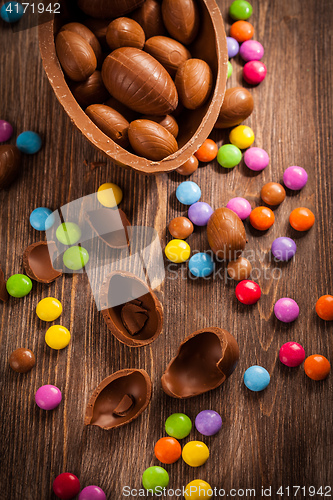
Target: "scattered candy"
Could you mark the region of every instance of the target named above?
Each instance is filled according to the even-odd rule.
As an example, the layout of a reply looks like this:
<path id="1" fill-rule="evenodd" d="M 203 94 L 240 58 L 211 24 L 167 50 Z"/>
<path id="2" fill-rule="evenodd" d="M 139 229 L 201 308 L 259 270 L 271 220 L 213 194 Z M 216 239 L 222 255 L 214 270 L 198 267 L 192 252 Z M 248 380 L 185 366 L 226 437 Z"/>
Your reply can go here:
<path id="1" fill-rule="evenodd" d="M 55 221 L 54 217 L 51 210 L 45 207 L 38 207 L 31 212 L 30 217 L 30 223 L 32 227 L 36 230 L 40 231 L 44 231 L 50 229 L 54 223 Z"/>
<path id="2" fill-rule="evenodd" d="M 57 319 L 62 313 L 62 306 L 61 302 L 57 299 L 52 297 L 48 297 L 43 299 L 37 304 L 36 311 L 37 316 L 43 321 L 51 322 Z"/>
<path id="3" fill-rule="evenodd" d="M 65 251 L 63 257 L 63 262 L 66 267 L 71 270 L 76 271 L 81 269 L 86 266 L 89 260 L 89 255 L 86 249 L 82 247 L 76 246 L 72 246 Z"/>
<path id="4" fill-rule="evenodd" d="M 178 187 L 176 191 L 176 196 L 179 202 L 184 204 L 187 205 L 191 205 L 199 200 L 201 196 L 201 190 L 199 186 L 195 183 L 191 181 L 183 181 Z"/>
<path id="5" fill-rule="evenodd" d="M 78 478 L 74 474 L 70 473 L 63 473 L 56 477 L 53 483 L 53 490 L 56 496 L 62 500 L 69 500 L 75 497 L 80 491 L 80 483 Z"/>
<path id="6" fill-rule="evenodd" d="M 310 356 L 305 360 L 304 365 L 304 369 L 307 376 L 313 380 L 319 381 L 325 379 L 329 375 L 330 371 L 330 364 L 327 358 L 319 354 L 315 354 Z"/>
<path id="7" fill-rule="evenodd" d="M 308 175 L 304 168 L 297 166 L 291 166 L 286 169 L 283 175 L 283 181 L 286 187 L 292 190 L 299 190 L 303 188 L 306 184 L 308 179 Z"/>
<path id="8" fill-rule="evenodd" d="M 42 145 L 42 141 L 40 136 L 36 133 L 32 131 L 27 131 L 22 133 L 17 137 L 16 144 L 17 148 L 22 152 L 26 154 L 35 154 L 41 149 Z"/>
<path id="9" fill-rule="evenodd" d="M 247 388 L 254 392 L 258 392 L 263 390 L 269 385 L 270 381 L 270 376 L 267 370 L 262 367 L 257 365 L 253 365 L 246 370 L 244 374 L 244 382 Z"/>
<path id="10" fill-rule="evenodd" d="M 122 200 L 123 196 L 123 192 L 119 186 L 113 183 L 104 183 L 98 188 L 97 197 L 98 201 L 105 207 L 114 208 L 118 206 Z"/>
<path id="11" fill-rule="evenodd" d="M 237 259 L 237 260 L 229 262 L 227 268 L 228 275 L 233 279 L 238 281 L 242 280 L 246 280 L 250 277 L 252 269 L 252 266 L 250 262 L 245 258 L 241 256 Z"/>
<path id="12" fill-rule="evenodd" d="M 6 287 L 8 294 L 12 296 L 17 298 L 21 298 L 27 295 L 31 291 L 32 287 L 32 283 L 29 277 L 22 274 L 15 274 L 8 278 L 6 283 Z"/>
<path id="13" fill-rule="evenodd" d="M 232 25 L 230 29 L 230 36 L 237 40 L 239 42 L 244 42 L 252 38 L 254 33 L 254 29 L 252 25 L 248 22 L 243 20 L 239 20 L 232 24 Z"/>
<path id="14" fill-rule="evenodd" d="M 195 154 L 195 157 L 201 162 L 209 162 L 215 159 L 217 155 L 218 151 L 218 147 L 216 143 L 212 140 L 210 139 L 206 139 L 205 141 Z"/>
<path id="15" fill-rule="evenodd" d="M 211 255 L 206 253 L 196 253 L 190 258 L 189 263 L 189 269 L 192 275 L 199 277 L 206 277 L 210 276 L 213 272 L 215 267 L 214 262 Z"/>
<path id="16" fill-rule="evenodd" d="M 320 318 L 326 321 L 333 321 L 333 296 L 331 295 L 323 295 L 317 300 L 315 310 L 316 308 L 316 312 Z"/>
<path id="17" fill-rule="evenodd" d="M 60 325 L 52 325 L 47 331 L 45 335 L 45 341 L 48 346 L 53 349 L 58 350 L 65 348 L 70 342 L 71 335 L 68 329 Z"/>
<path id="18" fill-rule="evenodd" d="M 231 144 L 225 144 L 219 148 L 218 154 L 217 156 L 217 160 L 220 165 L 225 168 L 232 168 L 239 164 L 242 158 L 242 154 L 239 148 Z"/>
<path id="19" fill-rule="evenodd" d="M 260 206 L 253 209 L 250 215 L 250 222 L 253 227 L 258 230 L 264 231 L 270 228 L 274 224 L 275 218 L 274 212 L 268 207 Z"/>
<path id="20" fill-rule="evenodd" d="M 234 38 L 230 37 L 227 37 L 227 43 L 228 57 L 231 58 L 237 55 L 239 51 L 239 45 L 238 41 Z"/>
<path id="21" fill-rule="evenodd" d="M 289 367 L 296 367 L 300 365 L 304 361 L 305 357 L 305 352 L 302 346 L 295 342 L 287 342 L 280 347 L 279 354 L 280 362 Z"/>
<path id="22" fill-rule="evenodd" d="M 200 479 L 194 480 L 187 484 L 185 488 L 185 500 L 207 500 L 211 499 L 214 493 L 211 486 L 206 482 Z"/>
<path id="23" fill-rule="evenodd" d="M 283 202 L 286 196 L 286 194 L 285 190 L 281 184 L 273 182 L 269 182 L 262 187 L 261 192 L 261 197 L 263 201 L 269 205 L 274 206 L 278 205 Z"/>
<path id="24" fill-rule="evenodd" d="M 188 176 L 190 175 L 197 170 L 199 163 L 198 159 L 193 155 L 186 161 L 186 162 L 177 169 L 176 170 L 177 173 L 184 176 Z"/>
<path id="25" fill-rule="evenodd" d="M 188 216 L 192 223 L 198 226 L 203 226 L 207 225 L 209 219 L 213 212 L 213 210 L 210 205 L 204 202 L 197 202 L 193 204 L 189 208 L 188 212 Z"/>
<path id="26" fill-rule="evenodd" d="M 210 436 L 214 435 L 219 432 L 222 426 L 222 419 L 220 415 L 216 411 L 210 410 L 202 410 L 196 417 L 195 422 L 195 426 L 198 431 L 202 434 L 206 436 Z"/>
<path id="27" fill-rule="evenodd" d="M 243 70 L 243 77 L 246 82 L 252 85 L 257 85 L 262 82 L 265 78 L 267 73 L 267 69 L 265 65 L 260 61 L 249 61 L 244 65 Z"/>
<path id="28" fill-rule="evenodd" d="M 192 427 L 192 423 L 190 419 L 187 415 L 180 413 L 174 413 L 168 417 L 165 423 L 165 430 L 168 435 L 177 439 L 182 439 L 186 437 L 190 434 Z"/>
<path id="29" fill-rule="evenodd" d="M 8 122 L 4 120 L 0 120 L 0 142 L 5 142 L 9 140 L 12 136 L 13 132 L 13 128 L 11 124 Z"/>
<path id="30" fill-rule="evenodd" d="M 229 79 L 231 77 L 233 70 L 232 66 L 230 62 L 231 61 L 228 61 L 227 70 L 227 79 Z"/>
<path id="31" fill-rule="evenodd" d="M 31 370 L 35 365 L 35 357 L 33 353 L 30 349 L 22 348 L 18 348 L 12 352 L 9 358 L 9 364 L 12 369 L 13 370 L 18 373 L 25 373 Z"/>
<path id="32" fill-rule="evenodd" d="M 289 218 L 290 225 L 297 231 L 307 231 L 314 225 L 315 221 L 315 217 L 312 211 L 304 207 L 300 207 L 293 210 L 290 215 Z"/>
<path id="33" fill-rule="evenodd" d="M 43 385 L 36 391 L 35 396 L 35 401 L 38 407 L 44 410 L 52 410 L 56 408 L 60 403 L 62 399 L 62 395 L 60 390 L 56 386 L 52 385 Z M 65 498 L 64 496 L 59 498 Z"/>
<path id="34" fill-rule="evenodd" d="M 168 228 L 170 233 L 174 238 L 184 240 L 192 234 L 194 229 L 192 223 L 188 218 L 184 217 L 177 217 L 170 221 Z"/>
<path id="35" fill-rule="evenodd" d="M 299 307 L 295 300 L 285 297 L 279 299 L 274 306 L 274 313 L 277 319 L 285 323 L 293 322 L 299 315 Z"/>
<path id="36" fill-rule="evenodd" d="M 235 197 L 237 198 L 233 198 L 227 203 L 226 208 L 230 209 L 231 210 L 238 215 L 238 217 L 242 220 L 244 220 L 250 215 L 251 211 L 251 206 L 249 202 L 245 199 L 240 197 Z"/>
<path id="37" fill-rule="evenodd" d="M 237 299 L 243 304 L 252 305 L 256 303 L 260 299 L 261 295 L 261 291 L 260 286 L 256 283 L 250 280 L 241 280 L 236 287 L 235 291 Z"/>
<path id="38" fill-rule="evenodd" d="M 189 466 L 194 467 L 198 467 L 204 464 L 208 460 L 209 456 L 209 450 L 206 444 L 200 441 L 190 441 L 183 447 L 182 454 L 183 459 Z"/>
<path id="39" fill-rule="evenodd" d="M 280 237 L 275 239 L 272 244 L 271 251 L 275 258 L 281 261 L 287 261 L 291 259 L 295 255 L 297 248 L 296 243 L 291 238 L 285 237 Z"/>
<path id="40" fill-rule="evenodd" d="M 261 148 L 256 147 L 248 148 L 244 155 L 244 162 L 248 168 L 254 171 L 261 171 L 268 166 L 270 160 L 269 156 L 266 151 Z"/>
<path id="41" fill-rule="evenodd" d="M 234 0 L 230 6 L 229 10 L 229 14 L 232 19 L 239 20 L 246 20 L 252 15 L 253 9 L 251 4 L 245 0 Z"/>
<path id="42" fill-rule="evenodd" d="M 253 130 L 249 127 L 244 125 L 239 125 L 232 130 L 229 135 L 229 139 L 232 144 L 236 146 L 240 149 L 244 149 L 248 148 L 253 144 L 254 140 L 254 134 Z"/>
<path id="43" fill-rule="evenodd" d="M 75 223 L 71 222 L 66 222 L 64 223 L 63 223 L 59 226 L 58 227 L 56 231 L 56 236 L 59 242 L 65 245 L 73 245 L 78 242 L 81 237 L 81 230 L 79 226 Z"/>
<path id="44" fill-rule="evenodd" d="M 95 485 L 91 485 L 86 487 L 81 491 L 79 495 L 78 500 L 106 500 L 106 496 L 103 490 L 99 487 Z"/>
<path id="45" fill-rule="evenodd" d="M 180 457 L 182 452 L 180 443 L 176 439 L 172 437 L 166 437 L 159 439 L 155 445 L 154 450 L 156 458 L 161 462 L 165 464 L 172 464 L 176 462 Z"/>
<path id="46" fill-rule="evenodd" d="M 153 466 L 146 469 L 143 474 L 142 479 L 142 483 L 143 487 L 147 490 L 152 490 L 154 493 L 157 488 L 162 489 L 168 486 L 169 482 L 169 476 L 167 472 L 164 468 L 157 466 Z"/>
<path id="47" fill-rule="evenodd" d="M 24 9 L 22 5 L 16 1 L 9 1 L 11 2 L 6 2 L 1 8 L 0 12 L 0 16 L 3 20 L 4 21 L 8 23 L 14 23 L 20 20 L 22 17 L 24 13 Z"/>
<path id="48" fill-rule="evenodd" d="M 258 61 L 263 57 L 264 53 L 264 49 L 261 43 L 255 40 L 248 40 L 243 43 L 240 48 L 240 55 L 244 61 L 252 61 L 254 60 Z"/>
<path id="49" fill-rule="evenodd" d="M 165 254 L 168 260 L 175 263 L 182 263 L 188 260 L 190 256 L 191 251 L 190 247 L 187 242 L 179 239 L 173 239 L 166 245 L 165 250 Z"/>

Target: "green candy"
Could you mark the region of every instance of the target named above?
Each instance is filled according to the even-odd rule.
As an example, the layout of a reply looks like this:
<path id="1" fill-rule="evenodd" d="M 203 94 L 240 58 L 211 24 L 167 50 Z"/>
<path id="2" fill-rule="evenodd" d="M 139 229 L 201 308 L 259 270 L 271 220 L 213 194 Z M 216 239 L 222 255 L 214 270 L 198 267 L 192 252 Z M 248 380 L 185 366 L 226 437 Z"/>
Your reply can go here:
<path id="1" fill-rule="evenodd" d="M 232 74 L 233 70 L 232 66 L 229 60 L 228 62 L 227 78 L 228 80 Z"/>
<path id="2" fill-rule="evenodd" d="M 59 241 L 60 242 L 65 245 L 73 245 L 78 242 L 81 237 L 81 231 L 80 227 L 76 224 L 71 222 L 67 222 L 63 223 L 59 226 L 58 227 L 56 231 L 56 236 Z"/>
<path id="3" fill-rule="evenodd" d="M 12 296 L 17 298 L 21 298 L 27 295 L 31 291 L 32 287 L 32 282 L 30 278 L 22 274 L 14 274 L 7 280 L 6 287 L 8 294 Z"/>
<path id="4" fill-rule="evenodd" d="M 252 15 L 253 9 L 251 4 L 245 0 L 235 0 L 231 5 L 229 9 L 229 14 L 232 19 L 237 20 L 246 20 Z"/>
<path id="5" fill-rule="evenodd" d="M 177 439 L 182 439 L 189 435 L 191 431 L 192 427 L 192 423 L 190 419 L 187 415 L 180 413 L 171 414 L 167 419 L 165 423 L 165 430 L 168 435 Z"/>
<path id="6" fill-rule="evenodd" d="M 66 267 L 71 270 L 76 271 L 81 269 L 88 263 L 89 259 L 89 255 L 87 250 L 82 247 L 76 246 L 72 246 L 65 251 L 63 257 L 63 262 Z"/>
<path id="7" fill-rule="evenodd" d="M 153 466 L 146 469 L 143 474 L 142 479 L 142 483 L 143 487 L 147 490 L 152 490 L 155 494 L 157 488 L 159 487 L 160 491 L 164 488 L 168 486 L 169 482 L 169 476 L 167 472 L 164 468 L 157 466 Z"/>
<path id="8" fill-rule="evenodd" d="M 232 168 L 239 164 L 242 158 L 242 154 L 239 148 L 231 144 L 226 144 L 221 147 L 220 148 L 217 155 L 217 160 L 220 165 L 225 168 Z"/>

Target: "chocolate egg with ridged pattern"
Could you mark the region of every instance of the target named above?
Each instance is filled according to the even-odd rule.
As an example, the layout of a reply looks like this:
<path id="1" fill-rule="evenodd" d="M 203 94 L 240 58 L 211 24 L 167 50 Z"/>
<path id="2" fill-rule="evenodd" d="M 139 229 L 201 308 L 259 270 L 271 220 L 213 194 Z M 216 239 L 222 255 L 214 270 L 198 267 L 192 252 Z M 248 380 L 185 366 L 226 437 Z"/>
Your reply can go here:
<path id="1" fill-rule="evenodd" d="M 233 127 L 239 124 L 249 117 L 253 110 L 254 106 L 253 98 L 250 92 L 246 89 L 242 87 L 234 87 L 226 90 L 223 103 L 221 108 L 220 113 L 215 125 L 215 128 L 226 128 Z"/>
<path id="2" fill-rule="evenodd" d="M 178 69 L 176 75 L 175 82 L 181 103 L 183 104 L 185 108 L 193 110 L 198 108 L 204 104 L 208 98 L 211 92 L 213 84 L 213 74 L 208 64 L 204 60 L 192 58 L 184 62 Z"/>
<path id="3" fill-rule="evenodd" d="M 93 104 L 86 109 L 86 113 L 93 122 L 108 136 L 116 143 L 125 148 L 129 147 L 128 132 L 129 122 L 119 113 L 114 109 L 102 104 Z"/>
<path id="4" fill-rule="evenodd" d="M 209 220 L 207 226 L 207 234 L 208 242 L 212 250 L 218 259 L 225 261 L 235 260 L 240 256 L 246 245 L 246 234 L 243 222 L 241 220 L 232 210 L 223 207 L 214 211 Z"/>
<path id="5" fill-rule="evenodd" d="M 142 6 L 136 10 L 131 14 L 131 17 L 140 24 L 144 31 L 147 39 L 154 36 L 162 35 L 166 35 L 166 30 L 163 21 L 162 15 L 161 6 L 158 0 L 145 0 Z"/>
<path id="6" fill-rule="evenodd" d="M 186 60 L 191 58 L 191 54 L 185 46 L 179 42 L 171 38 L 163 36 L 156 36 L 147 40 L 143 49 L 160 62 L 167 70 L 171 76 L 175 75 L 180 65 L 184 63 Z"/>
<path id="7" fill-rule="evenodd" d="M 199 28 L 199 11 L 195 0 L 163 0 L 162 5 L 162 10 L 163 20 L 169 34 L 178 41 L 186 45 L 192 43 L 198 34 Z"/>
<path id="8" fill-rule="evenodd" d="M 128 130 L 128 135 L 130 143 L 136 154 L 151 160 L 159 161 L 172 154 L 178 150 L 178 145 L 174 136 L 166 129 L 158 123 L 150 120 L 140 119 L 132 122 L 131 123 Z"/>
<path id="9" fill-rule="evenodd" d="M 70 79 L 74 81 L 84 81 L 96 70 L 97 64 L 96 56 L 90 44 L 81 36 L 74 32 L 66 30 L 58 33 L 55 42 L 57 55 L 63 70 Z"/>
<path id="10" fill-rule="evenodd" d="M 141 26 L 137 22 L 132 19 L 124 17 L 120 17 L 112 21 L 108 27 L 106 35 L 106 40 L 111 50 L 114 50 L 121 47 L 135 47 L 139 49 L 142 49 L 145 43 L 145 34 Z"/>

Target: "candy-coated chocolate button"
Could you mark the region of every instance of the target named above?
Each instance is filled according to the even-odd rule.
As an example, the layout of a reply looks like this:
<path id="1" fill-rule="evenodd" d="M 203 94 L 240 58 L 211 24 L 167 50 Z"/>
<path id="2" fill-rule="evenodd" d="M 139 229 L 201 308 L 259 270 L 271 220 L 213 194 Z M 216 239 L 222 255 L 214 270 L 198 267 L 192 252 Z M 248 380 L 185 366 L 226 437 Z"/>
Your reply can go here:
<path id="1" fill-rule="evenodd" d="M 174 239 L 169 242 L 165 248 L 165 254 L 168 260 L 175 263 L 183 263 L 189 259 L 191 250 L 189 245 L 185 241 L 178 239 Z"/>
<path id="2" fill-rule="evenodd" d="M 230 62 L 231 61 L 228 61 L 227 70 L 227 79 L 229 79 L 231 77 L 233 70 L 232 66 Z"/>
<path id="3" fill-rule="evenodd" d="M 308 175 L 304 168 L 297 166 L 289 166 L 285 171 L 283 175 L 283 181 L 286 187 L 292 190 L 299 190 L 303 188 L 306 184 L 308 179 Z"/>
<path id="4" fill-rule="evenodd" d="M 0 120 L 0 142 L 4 142 L 8 141 L 11 137 L 13 133 L 13 129 L 12 125 L 8 122 L 4 120 Z"/>
<path id="5" fill-rule="evenodd" d="M 169 223 L 168 228 L 170 233 L 174 238 L 183 240 L 190 236 L 193 232 L 193 225 L 191 221 L 187 218 L 185 217 L 176 217 Z"/>
<path id="6" fill-rule="evenodd" d="M 9 358 L 9 364 L 12 369 L 16 372 L 21 373 L 25 373 L 31 370 L 35 365 L 35 357 L 33 353 L 30 349 L 23 348 L 19 348 L 12 352 Z"/>
<path id="7" fill-rule="evenodd" d="M 194 224 L 198 226 L 206 226 L 210 217 L 213 213 L 213 210 L 209 204 L 204 202 L 197 202 L 193 204 L 189 208 L 188 212 L 188 216 L 189 218 L 193 223 Z"/>
<path id="8" fill-rule="evenodd" d="M 261 148 L 255 147 L 251 147 L 245 151 L 244 156 L 244 162 L 248 168 L 254 171 L 260 171 L 264 169 L 268 166 L 270 160 L 269 156 L 267 152 Z"/>
<path id="9" fill-rule="evenodd" d="M 168 486 L 169 482 L 169 476 L 167 472 L 164 468 L 157 466 L 153 466 L 146 469 L 143 474 L 142 479 L 142 483 L 143 487 L 147 490 L 151 490 L 155 492 L 157 488 L 163 489 Z"/>
<path id="10" fill-rule="evenodd" d="M 199 200 L 201 196 L 201 190 L 199 186 L 195 183 L 191 181 L 183 181 L 178 187 L 176 191 L 176 196 L 178 200 L 182 203 L 186 205 L 191 205 Z"/>
<path id="11" fill-rule="evenodd" d="M 239 164 L 242 158 L 242 154 L 239 148 L 234 145 L 230 144 L 225 144 L 219 148 L 218 154 L 217 156 L 217 160 L 220 165 L 225 168 L 232 168 Z"/>
<path id="12" fill-rule="evenodd" d="M 106 500 L 106 496 L 103 490 L 99 487 L 95 485 L 91 485 L 86 487 L 81 491 L 79 495 L 78 500 Z"/>
<path id="13" fill-rule="evenodd" d="M 264 53 L 264 49 L 261 43 L 255 40 L 249 40 L 242 43 L 240 50 L 240 55 L 244 61 L 248 62 L 249 61 L 255 60 L 259 60 L 263 57 Z"/>
<path id="14" fill-rule="evenodd" d="M 327 358 L 319 354 L 315 354 L 310 356 L 305 360 L 304 365 L 304 369 L 307 376 L 313 380 L 319 381 L 325 379 L 329 375 L 330 371 L 330 364 Z"/>
<path id="15" fill-rule="evenodd" d="M 297 231 L 306 231 L 310 229 L 314 225 L 315 221 L 315 217 L 312 211 L 304 207 L 300 207 L 293 210 L 290 215 L 289 218 L 290 225 Z"/>
<path id="16" fill-rule="evenodd" d="M 62 305 L 60 301 L 52 297 L 48 297 L 43 299 L 37 304 L 36 311 L 37 316 L 43 321 L 51 322 L 58 318 L 62 312 Z"/>
<path id="17" fill-rule="evenodd" d="M 72 246 L 65 251 L 63 257 L 63 261 L 65 266 L 70 270 L 77 271 L 83 268 L 88 263 L 89 259 L 89 255 L 86 249 L 82 247 L 76 246 Z"/>
<path id="18" fill-rule="evenodd" d="M 48 384 L 42 386 L 36 391 L 35 396 L 35 402 L 41 409 L 46 410 L 52 410 L 56 408 L 60 403 L 62 399 L 62 394 L 58 387 Z"/>
<path id="19" fill-rule="evenodd" d="M 289 367 L 295 367 L 300 365 L 304 361 L 305 357 L 305 352 L 303 347 L 299 344 L 295 342 L 287 342 L 281 346 L 279 353 L 279 358 L 282 363 Z"/>
<path id="20" fill-rule="evenodd" d="M 235 197 L 230 200 L 226 206 L 229 209 L 236 213 L 241 220 L 244 220 L 250 215 L 251 211 L 251 207 L 250 203 L 246 199 L 239 197 Z"/>
<path id="21" fill-rule="evenodd" d="M 56 496 L 62 500 L 70 500 L 78 494 L 80 490 L 80 483 L 78 477 L 71 473 L 63 473 L 56 477 L 53 483 L 53 490 Z"/>
<path id="22" fill-rule="evenodd" d="M 4 21 L 8 23 L 14 23 L 20 20 L 24 13 L 24 9 L 21 3 L 20 3 L 15 0 L 16 1 L 10 1 L 5 3 L 1 8 L 0 12 L 0 16 L 3 20 Z"/>
<path id="23" fill-rule="evenodd" d="M 299 315 L 299 307 L 295 300 L 287 297 L 278 299 L 274 306 L 274 313 L 277 319 L 283 322 L 288 323 L 294 321 Z"/>
<path id="24" fill-rule="evenodd" d="M 8 294 L 12 296 L 17 298 L 21 298 L 27 295 L 31 291 L 32 287 L 32 282 L 29 277 L 22 274 L 15 274 L 8 278 L 6 283 L 6 287 Z"/>
<path id="25" fill-rule="evenodd" d="M 202 480 L 198 479 L 192 481 L 186 485 L 185 490 L 185 500 L 207 500 L 211 499 L 214 493 L 211 486 L 206 482 Z"/>
<path id="26" fill-rule="evenodd" d="M 212 140 L 210 139 L 206 139 L 200 148 L 196 151 L 195 156 L 200 162 L 209 162 L 215 159 L 217 155 L 218 151 L 218 147 L 216 143 Z"/>
<path id="27" fill-rule="evenodd" d="M 228 57 L 231 58 L 237 55 L 239 51 L 239 44 L 237 40 L 231 37 L 227 37 L 227 43 Z"/>
<path id="28" fill-rule="evenodd" d="M 198 467 L 204 464 L 208 460 L 209 456 L 209 450 L 206 444 L 200 441 L 189 441 L 184 447 L 182 451 L 182 458 L 189 466 L 194 467 Z"/>
<path id="29" fill-rule="evenodd" d="M 71 336 L 68 329 L 60 325 L 52 325 L 47 331 L 45 335 L 45 341 L 49 347 L 53 349 L 58 350 L 65 348 L 69 344 Z"/>
<path id="30" fill-rule="evenodd" d="M 238 281 L 242 280 L 246 280 L 250 278 L 252 267 L 251 263 L 245 258 L 241 256 L 235 261 L 231 261 L 228 263 L 227 270 L 228 274 L 230 278 Z"/>
<path id="31" fill-rule="evenodd" d="M 104 206 L 110 208 L 114 208 L 119 205 L 123 198 L 123 194 L 121 188 L 117 185 L 113 183 L 104 183 L 98 188 L 97 197 L 98 201 Z"/>
<path id="32" fill-rule="evenodd" d="M 230 29 L 230 36 L 235 39 L 239 42 L 243 42 L 248 40 L 252 38 L 254 33 L 254 29 L 252 25 L 248 22 L 243 20 L 239 20 L 232 24 L 232 25 Z"/>
<path id="33" fill-rule="evenodd" d="M 167 419 L 165 423 L 165 430 L 168 435 L 177 439 L 182 439 L 186 437 L 190 434 L 192 427 L 192 423 L 190 419 L 187 415 L 180 413 L 171 414 Z"/>
<path id="34" fill-rule="evenodd" d="M 234 0 L 230 6 L 229 9 L 229 14 L 232 19 L 239 20 L 246 20 L 252 15 L 253 9 L 251 4 L 245 0 Z"/>
<path id="35" fill-rule="evenodd" d="M 329 321 L 333 321 L 333 296 L 331 295 L 322 295 L 318 300 L 316 304 L 316 311 L 319 317 L 324 320 Z"/>
<path id="36" fill-rule="evenodd" d="M 269 385 L 270 381 L 270 376 L 267 370 L 262 367 L 257 365 L 253 365 L 246 370 L 244 374 L 244 382 L 247 388 L 254 392 L 258 392 L 263 390 Z"/>
<path id="37" fill-rule="evenodd" d="M 215 266 L 213 259 L 211 255 L 206 253 L 196 253 L 190 258 L 189 263 L 189 269 L 192 275 L 196 277 L 208 277 L 213 273 Z"/>
<path id="38" fill-rule="evenodd" d="M 272 244 L 271 251 L 275 258 L 281 261 L 287 261 L 291 259 L 295 255 L 297 248 L 296 243 L 291 238 L 285 237 L 279 237 L 274 240 Z"/>
<path id="39" fill-rule="evenodd" d="M 249 127 L 244 125 L 240 125 L 232 129 L 232 130 L 229 135 L 229 139 L 231 143 L 240 149 L 245 149 L 250 147 L 254 141 L 255 136 L 253 130 Z"/>
<path id="40" fill-rule="evenodd" d="M 159 439 L 155 445 L 154 450 L 156 458 L 161 462 L 165 464 L 171 464 L 176 462 L 180 457 L 182 452 L 180 443 L 176 439 L 172 437 L 166 437 Z"/>
<path id="41" fill-rule="evenodd" d="M 264 63 L 260 61 L 253 60 L 246 63 L 243 68 L 243 77 L 246 82 L 252 85 L 257 85 L 262 82 L 265 78 L 267 73 L 267 69 Z"/>
<path id="42" fill-rule="evenodd" d="M 268 207 L 260 206 L 252 210 L 250 216 L 250 222 L 253 227 L 258 230 L 263 231 L 269 229 L 273 225 L 275 220 L 275 216 L 272 210 Z"/>
<path id="43" fill-rule="evenodd" d="M 263 201 L 269 205 L 274 206 L 278 205 L 283 202 L 286 196 L 286 194 L 285 190 L 281 184 L 273 182 L 269 182 L 262 187 L 261 192 L 261 197 Z"/>
<path id="44" fill-rule="evenodd" d="M 256 283 L 250 280 L 243 280 L 236 286 L 235 293 L 238 300 L 242 303 L 248 305 L 252 305 L 256 303 L 260 299 L 261 295 L 261 291 L 260 286 Z"/>
<path id="45" fill-rule="evenodd" d="M 59 242 L 65 245 L 73 245 L 79 241 L 81 237 L 81 230 L 79 226 L 75 223 L 71 222 L 65 222 L 58 226 L 58 227 L 56 231 L 56 236 Z"/>
<path id="46" fill-rule="evenodd" d="M 27 131 L 22 133 L 17 137 L 16 144 L 17 148 L 22 152 L 26 154 L 35 154 L 41 149 L 42 145 L 42 141 L 40 136 L 36 133 L 32 131 Z"/>
<path id="47" fill-rule="evenodd" d="M 210 410 L 202 410 L 196 417 L 195 422 L 195 426 L 198 431 L 202 434 L 206 436 L 211 436 L 216 434 L 221 429 L 222 425 L 222 419 L 220 415 L 216 411 Z"/>
<path id="48" fill-rule="evenodd" d="M 35 209 L 34 209 L 30 215 L 30 223 L 32 227 L 36 230 L 40 231 L 44 231 L 50 229 L 54 223 L 55 220 L 51 210 L 45 207 L 39 207 Z"/>

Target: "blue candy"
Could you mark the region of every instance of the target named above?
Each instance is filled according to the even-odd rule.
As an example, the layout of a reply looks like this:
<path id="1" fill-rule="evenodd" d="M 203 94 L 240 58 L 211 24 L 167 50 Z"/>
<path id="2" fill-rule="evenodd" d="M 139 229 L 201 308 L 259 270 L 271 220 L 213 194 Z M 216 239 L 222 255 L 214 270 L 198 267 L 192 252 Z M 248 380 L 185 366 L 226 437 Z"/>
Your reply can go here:
<path id="1" fill-rule="evenodd" d="M 42 141 L 40 136 L 36 133 L 32 131 L 27 131 L 22 133 L 18 136 L 16 141 L 16 145 L 21 152 L 28 154 L 32 154 L 37 153 L 40 149 L 42 145 Z"/>
<path id="2" fill-rule="evenodd" d="M 253 365 L 246 370 L 244 374 L 244 382 L 247 388 L 255 392 L 261 391 L 265 389 L 269 385 L 270 381 L 270 376 L 267 370 L 262 367 L 257 365 Z"/>
<path id="3" fill-rule="evenodd" d="M 195 183 L 191 181 L 186 181 L 181 183 L 178 187 L 176 191 L 176 196 L 178 200 L 182 203 L 186 205 L 191 205 L 198 201 L 200 199 L 201 195 L 201 190 L 199 186 Z"/>
<path id="4" fill-rule="evenodd" d="M 51 210 L 45 207 L 37 207 L 30 215 L 30 223 L 33 228 L 39 231 L 44 231 L 51 228 L 55 221 L 54 217 Z"/>
<path id="5" fill-rule="evenodd" d="M 204 253 L 196 253 L 190 258 L 189 263 L 189 269 L 192 274 L 197 277 L 206 277 L 212 274 L 214 270 L 215 264 L 210 254 Z"/>
<path id="6" fill-rule="evenodd" d="M 12 23 L 16 22 L 20 20 L 24 13 L 24 9 L 22 5 L 16 1 L 9 1 L 11 2 L 6 2 L 1 8 L 0 12 L 0 16 L 3 20 L 4 21 L 8 23 Z"/>

